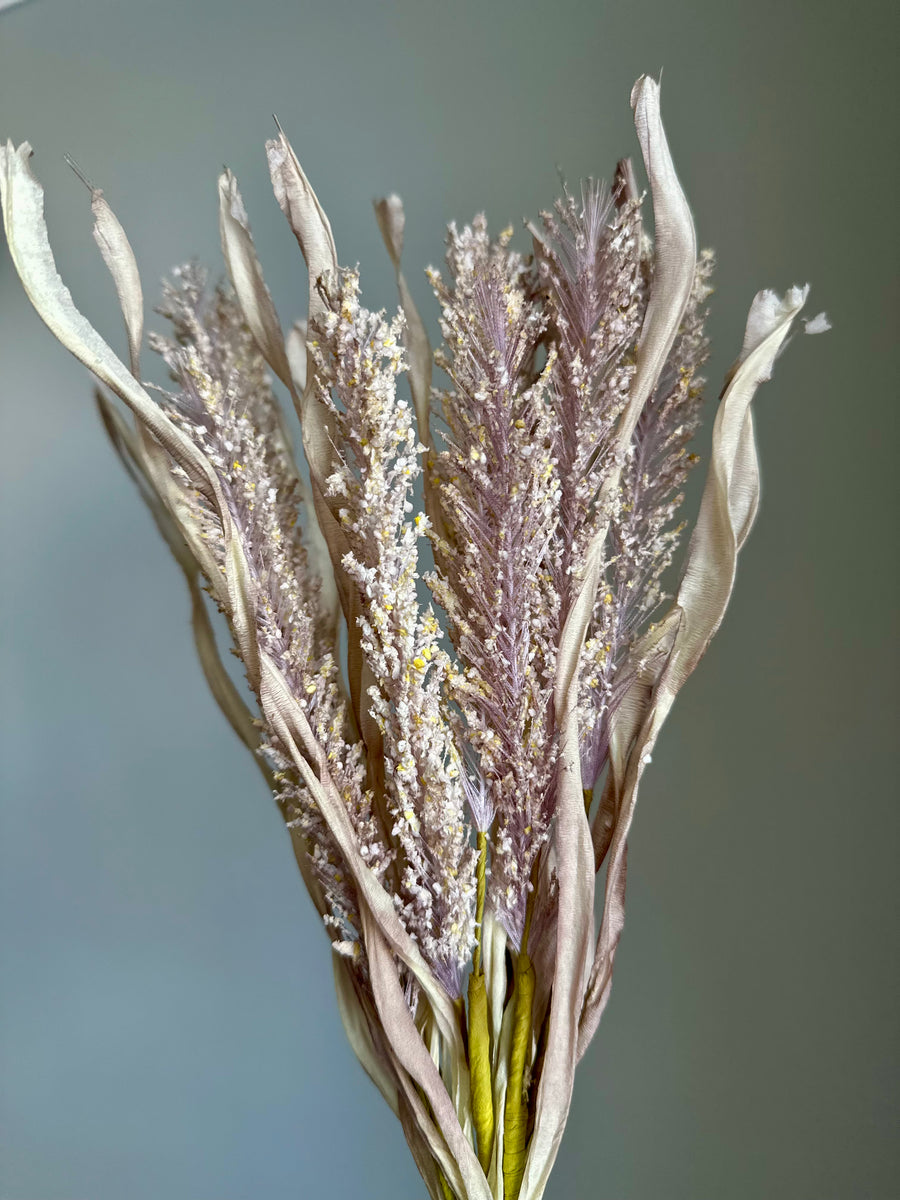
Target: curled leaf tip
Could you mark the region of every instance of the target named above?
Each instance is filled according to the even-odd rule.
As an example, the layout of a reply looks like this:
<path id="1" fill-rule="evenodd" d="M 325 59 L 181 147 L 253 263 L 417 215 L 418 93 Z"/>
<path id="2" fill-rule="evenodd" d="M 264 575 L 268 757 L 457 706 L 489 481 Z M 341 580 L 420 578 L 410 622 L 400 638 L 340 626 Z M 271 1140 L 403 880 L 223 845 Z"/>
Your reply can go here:
<path id="1" fill-rule="evenodd" d="M 648 74 L 642 74 L 635 82 L 633 86 L 630 98 L 630 103 L 633 110 L 636 110 L 640 102 L 647 97 L 658 97 L 660 89 L 660 82 L 652 76 Z"/>
<path id="2" fill-rule="evenodd" d="M 395 193 L 379 199 L 374 202 L 376 216 L 382 236 L 395 268 L 398 268 L 402 253 L 405 224 L 405 215 L 401 198 Z"/>
<path id="3" fill-rule="evenodd" d="M 723 395 L 740 369 L 747 363 L 773 334 L 780 329 L 787 331 L 794 318 L 806 303 L 809 291 L 809 284 L 801 286 L 794 285 L 787 289 L 783 297 L 771 289 L 762 290 L 754 297 L 748 314 L 743 342 L 739 356 L 726 375 Z M 767 381 L 770 377 L 775 355 L 761 357 L 756 378 L 758 383 Z"/>

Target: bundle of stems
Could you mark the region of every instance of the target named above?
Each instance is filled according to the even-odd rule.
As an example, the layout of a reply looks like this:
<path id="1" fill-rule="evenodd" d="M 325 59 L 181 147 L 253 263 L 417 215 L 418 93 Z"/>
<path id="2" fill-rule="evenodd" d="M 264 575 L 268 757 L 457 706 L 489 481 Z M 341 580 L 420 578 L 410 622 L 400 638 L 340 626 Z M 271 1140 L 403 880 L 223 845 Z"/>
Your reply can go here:
<path id="1" fill-rule="evenodd" d="M 219 224 L 229 282 L 212 289 L 196 264 L 176 270 L 157 309 L 172 329 L 149 340 L 168 365 L 172 391 L 141 382 L 144 306 L 137 264 L 123 229 L 99 189 L 90 185 L 95 237 L 115 283 L 127 329 L 128 367 L 78 311 L 56 271 L 28 143 L 0 150 L 0 183 L 8 247 L 29 298 L 52 332 L 98 379 L 97 401 L 108 434 L 184 574 L 198 652 L 215 700 L 256 759 L 283 812 L 303 879 L 330 938 L 339 1010 L 355 1054 L 399 1119 L 429 1193 L 436 1200 L 535 1200 L 543 1194 L 566 1123 L 576 1066 L 594 1034 L 608 999 L 624 912 L 627 840 L 641 777 L 672 703 L 721 622 L 759 497 L 751 406 L 808 295 L 805 287 L 756 295 L 742 347 L 719 400 L 705 491 L 673 597 L 662 590 L 684 527 L 677 517 L 701 409 L 711 254 L 697 251 L 694 228 L 661 125 L 657 82 L 641 78 L 631 100 L 653 206 L 654 237 L 647 232 L 632 164 L 620 162 L 611 189 L 589 181 L 530 226 L 531 253 L 513 250 L 511 229 L 491 239 L 483 216 L 448 234 L 446 275 L 428 271 L 441 311 L 442 348 L 434 355 L 400 267 L 405 215 L 396 196 L 376 203 L 377 220 L 397 274 L 401 306 L 392 318 L 361 306 L 359 271 L 341 269 L 329 222 L 283 131 L 266 146 L 274 191 L 309 268 L 308 316 L 285 336 L 260 267 L 236 179 L 227 169 L 219 180 Z M 219 654 L 207 594 L 225 617 L 249 690 L 235 686 Z M 297 465 L 275 388 L 286 390 L 300 418 L 305 468 Z M 594 930 L 595 876 L 606 865 L 600 929 Z"/>

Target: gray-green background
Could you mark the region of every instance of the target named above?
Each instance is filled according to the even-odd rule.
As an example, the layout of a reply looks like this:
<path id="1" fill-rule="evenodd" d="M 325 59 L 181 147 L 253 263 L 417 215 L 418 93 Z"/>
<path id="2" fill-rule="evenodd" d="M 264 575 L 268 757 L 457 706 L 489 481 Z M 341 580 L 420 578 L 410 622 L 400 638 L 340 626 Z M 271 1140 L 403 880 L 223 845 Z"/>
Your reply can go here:
<path id="1" fill-rule="evenodd" d="M 610 172 L 618 155 L 637 152 L 627 99 L 636 75 L 664 67 L 663 114 L 702 240 L 719 251 L 710 399 L 740 343 L 745 311 L 757 288 L 812 281 L 811 314 L 826 307 L 836 327 L 826 338 L 796 338 L 757 402 L 764 499 L 724 628 L 676 707 L 644 785 L 632 842 L 627 921 L 611 1004 L 577 1080 L 573 1111 L 547 1200 L 887 1200 L 900 1194 L 897 1129 L 896 388 L 896 170 L 889 156 L 897 45 L 889 4 L 720 0 L 605 2 L 308 3 L 304 0 L 36 0 L 0 15 L 0 135 L 33 142 L 59 265 L 81 307 L 121 349 L 120 321 L 91 235 L 87 196 L 61 160 L 68 150 L 103 187 L 134 241 L 149 298 L 167 267 L 195 254 L 218 267 L 215 179 L 224 161 L 238 173 L 268 278 L 284 320 L 303 310 L 304 266 L 269 189 L 262 145 L 278 112 L 330 214 L 343 262 L 362 261 L 369 302 L 394 303 L 391 281 L 368 205 L 373 195 L 399 189 L 408 206 L 407 269 L 433 323 L 435 312 L 419 269 L 441 257 L 443 224 L 486 208 L 495 230 L 552 201 L 558 164 L 569 179 Z M 0 250 L 2 729 L 0 1196 L 4 1200 L 241 1200 L 323 1197 L 411 1200 L 423 1194 L 399 1129 L 346 1048 L 333 1002 L 327 945 L 304 894 L 277 813 L 207 694 L 190 642 L 183 584 L 97 426 L 87 376 L 56 344 L 29 307 Z"/>

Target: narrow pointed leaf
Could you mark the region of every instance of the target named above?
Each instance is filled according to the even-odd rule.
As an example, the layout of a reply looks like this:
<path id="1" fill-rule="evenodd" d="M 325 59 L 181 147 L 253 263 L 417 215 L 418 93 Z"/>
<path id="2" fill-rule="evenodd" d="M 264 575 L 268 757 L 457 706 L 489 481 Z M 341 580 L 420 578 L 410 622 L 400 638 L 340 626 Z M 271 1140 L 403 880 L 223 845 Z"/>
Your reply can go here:
<path id="1" fill-rule="evenodd" d="M 279 128 L 279 137 L 266 143 L 270 172 L 276 198 L 300 245 L 309 273 L 309 306 L 311 315 L 321 310 L 321 302 L 317 290 L 317 283 L 321 276 L 336 272 L 338 266 L 336 249 L 330 223 L 295 154 L 283 131 Z"/>
<path id="2" fill-rule="evenodd" d="M 656 385 L 683 318 L 691 292 L 697 257 L 696 235 L 688 203 L 677 176 L 661 120 L 659 84 L 647 75 L 636 82 L 631 99 L 636 128 L 651 189 L 653 205 L 655 253 L 653 279 L 637 352 L 637 367 L 629 401 L 618 436 L 623 447 L 628 445 L 641 412 Z"/>
<path id="3" fill-rule="evenodd" d="M 254 245 L 247 215 L 236 179 L 227 168 L 218 179 L 220 239 L 227 269 L 245 320 L 262 354 L 271 368 L 288 389 L 293 392 L 294 387 L 280 322 L 269 290 L 265 283 Z"/>
<path id="4" fill-rule="evenodd" d="M 454 1172 L 448 1171 L 445 1162 L 441 1163 L 452 1187 L 468 1200 L 492 1200 L 488 1185 L 470 1140 L 465 1135 L 439 1072 L 424 1044 L 411 1015 L 398 978 L 395 962 L 381 930 L 376 924 L 365 931 L 374 994 L 383 1026 L 399 1062 L 425 1094 L 453 1161 Z M 373 918 L 364 913 L 364 924 Z"/>
<path id="5" fill-rule="evenodd" d="M 247 215 L 236 179 L 230 170 L 225 170 L 218 180 L 220 235 L 224 259 L 244 318 L 266 362 L 288 389 L 297 405 L 304 386 L 298 388 L 279 319 L 257 256 Z M 338 597 L 330 558 L 306 482 L 298 471 L 294 473 L 309 515 L 308 531 L 310 558 L 322 582 L 320 602 L 329 619 L 332 629 L 336 627 L 338 616 Z M 289 434 L 279 411 L 279 430 L 288 461 L 295 462 Z M 301 375 L 305 382 L 305 361 Z M 306 349 L 303 343 L 302 352 L 305 360 Z"/>
<path id="6" fill-rule="evenodd" d="M 368 907 L 387 940 L 393 953 L 397 954 L 411 970 L 430 1003 L 449 1052 L 465 1064 L 461 1034 L 452 1002 L 435 978 L 415 944 L 401 924 L 391 898 L 362 859 L 347 812 L 332 782 L 304 715 L 275 665 L 266 654 L 261 654 L 261 702 L 266 718 L 286 747 L 315 800 L 356 880 L 361 902 Z"/>
<path id="7" fill-rule="evenodd" d="M 559 727 L 561 765 L 555 838 L 559 875 L 559 907 L 556 958 L 545 1061 L 537 1097 L 535 1125 L 522 1187 L 523 1198 L 541 1195 L 557 1153 L 569 1107 L 578 1052 L 578 1028 L 591 952 L 594 863 L 594 849 L 583 805 L 576 703 L 579 655 L 591 613 L 604 556 L 608 525 L 604 520 L 589 547 L 583 581 L 561 636 L 554 703 Z M 656 254 L 654 280 L 637 351 L 637 369 L 628 404 L 617 430 L 620 464 L 641 411 L 655 385 L 678 330 L 690 293 L 697 254 L 692 219 L 675 172 L 660 118 L 658 84 L 644 76 L 631 94 L 637 131 L 652 190 L 656 228 Z M 610 471 L 601 490 L 601 507 L 615 493 L 622 467 Z"/>
<path id="8" fill-rule="evenodd" d="M 143 338 L 143 297 L 139 271 L 134 253 L 122 226 L 113 212 L 100 189 L 91 187 L 91 206 L 95 221 L 93 235 L 113 279 L 125 323 L 128 344 L 131 373 L 136 379 L 140 379 L 140 354 Z"/>
<path id="9" fill-rule="evenodd" d="M 95 395 L 104 425 L 116 452 L 137 487 L 159 530 L 185 577 L 191 601 L 191 624 L 199 660 L 212 695 L 234 731 L 252 754 L 270 792 L 276 791 L 272 772 L 258 753 L 260 741 L 256 718 L 237 690 L 222 661 L 209 613 L 199 582 L 205 568 L 194 556 L 186 540 L 186 533 L 169 506 L 175 487 L 170 474 L 161 477 L 165 480 L 169 504 L 158 493 L 153 473 L 147 458 L 147 441 L 136 437 L 103 393 L 97 388 Z M 301 834 L 293 828 L 290 832 L 292 847 L 305 885 L 319 916 L 324 916 L 327 908 L 318 882 L 312 870 L 308 849 Z M 213 572 L 212 578 L 219 578 L 218 570 L 213 563 L 208 569 Z"/>
<path id="10" fill-rule="evenodd" d="M 353 968 L 345 957 L 333 950 L 332 960 L 339 1011 L 344 1029 L 353 1050 L 366 1073 L 378 1089 L 395 1115 L 399 1116 L 399 1104 L 396 1080 L 376 1050 L 358 991 L 353 981 Z"/>
<path id="11" fill-rule="evenodd" d="M 368 690 L 374 681 L 361 649 L 358 621 L 361 611 L 355 587 L 347 580 L 342 564 L 348 549 L 347 541 L 325 498 L 325 481 L 334 468 L 333 436 L 325 409 L 315 394 L 315 379 L 312 359 L 307 355 L 306 387 L 298 407 L 302 430 L 304 451 L 309 465 L 316 516 L 331 559 L 336 587 L 348 629 L 348 675 L 354 716 L 372 762 L 379 762 L 383 755 L 380 731 L 369 713 Z M 309 320 L 323 310 L 323 301 L 318 288 L 319 279 L 337 273 L 337 256 L 330 224 L 285 134 L 280 130 L 278 138 L 267 142 L 268 161 L 275 195 L 296 237 L 308 269 L 309 279 Z"/>

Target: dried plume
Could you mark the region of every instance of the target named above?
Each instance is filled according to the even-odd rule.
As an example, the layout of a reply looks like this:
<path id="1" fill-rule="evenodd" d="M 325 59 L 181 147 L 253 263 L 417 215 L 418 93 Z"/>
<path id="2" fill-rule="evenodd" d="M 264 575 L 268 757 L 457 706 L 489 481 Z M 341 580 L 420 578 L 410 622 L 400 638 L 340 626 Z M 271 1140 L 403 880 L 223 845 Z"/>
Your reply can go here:
<path id="1" fill-rule="evenodd" d="M 148 339 L 171 374 L 167 391 L 140 381 L 145 309 L 138 269 L 125 232 L 100 191 L 89 182 L 96 240 L 120 298 L 128 342 L 127 367 L 79 312 L 55 268 L 28 143 L 0 148 L 0 189 L 10 254 L 31 302 L 59 341 L 95 374 L 102 422 L 186 579 L 200 664 L 224 715 L 255 758 L 286 820 L 299 869 L 331 942 L 338 1006 L 354 1052 L 397 1116 L 433 1200 L 539 1200 L 565 1130 L 575 1071 L 606 1007 L 623 920 L 628 838 L 640 780 L 670 707 L 722 620 L 759 496 L 751 407 L 807 298 L 807 288 L 759 292 L 751 306 L 743 345 L 720 398 L 700 512 L 675 575 L 686 523 L 679 513 L 701 412 L 712 255 L 701 250 L 660 122 L 658 84 L 645 76 L 636 83 L 631 102 L 653 204 L 652 239 L 631 162 L 620 162 L 611 189 L 589 180 L 532 223 L 530 253 L 515 249 L 511 228 L 492 238 L 484 215 L 448 233 L 445 273 L 430 270 L 443 343 L 434 357 L 400 265 L 405 214 L 397 196 L 376 203 L 378 223 L 397 276 L 401 308 L 392 316 L 361 305 L 359 270 L 341 269 L 329 221 L 283 131 L 266 146 L 273 189 L 309 268 L 308 314 L 285 336 L 258 259 L 236 178 L 227 170 L 219 180 L 219 225 L 228 280 L 213 287 L 196 263 L 175 270 L 157 310 L 169 329 Z M 225 670 L 209 609 L 222 612 L 248 683 L 243 695 Z M 305 470 L 296 462 L 277 388 L 284 388 L 301 421 Z M 602 915 L 594 931 L 594 874 L 606 862 Z M 823 313 L 805 324 L 811 334 L 829 327 Z"/>

